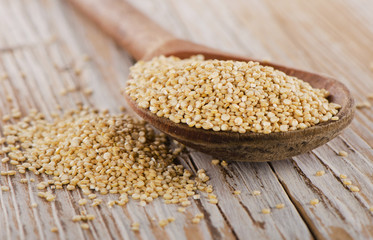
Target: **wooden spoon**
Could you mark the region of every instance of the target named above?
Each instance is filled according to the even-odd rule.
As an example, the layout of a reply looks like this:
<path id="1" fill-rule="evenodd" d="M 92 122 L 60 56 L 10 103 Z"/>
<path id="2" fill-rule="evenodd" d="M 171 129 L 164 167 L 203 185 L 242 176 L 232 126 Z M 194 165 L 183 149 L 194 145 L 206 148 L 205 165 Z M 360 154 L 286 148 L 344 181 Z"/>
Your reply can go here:
<path id="1" fill-rule="evenodd" d="M 124 95 L 131 108 L 139 115 L 158 129 L 188 146 L 223 160 L 229 160 L 255 162 L 281 160 L 309 151 L 329 141 L 338 135 L 352 121 L 354 110 L 354 102 L 348 89 L 341 83 L 331 77 L 265 62 L 259 63 L 270 66 L 310 83 L 314 88 L 324 88 L 330 92 L 329 101 L 337 103 L 342 106 L 338 114 L 339 120 L 326 122 L 301 130 L 266 134 L 260 133 L 239 133 L 222 131 L 217 132 L 189 127 L 181 123 L 177 124 L 165 118 L 156 116 L 146 109 L 140 108 L 129 96 Z M 185 58 L 198 54 L 202 54 L 208 59 L 251 61 L 256 60 L 230 54 L 184 40 L 178 39 L 153 22 L 125 1 L 107 0 L 68 0 L 111 36 L 137 60 L 149 60 L 154 57 L 161 55 Z"/>

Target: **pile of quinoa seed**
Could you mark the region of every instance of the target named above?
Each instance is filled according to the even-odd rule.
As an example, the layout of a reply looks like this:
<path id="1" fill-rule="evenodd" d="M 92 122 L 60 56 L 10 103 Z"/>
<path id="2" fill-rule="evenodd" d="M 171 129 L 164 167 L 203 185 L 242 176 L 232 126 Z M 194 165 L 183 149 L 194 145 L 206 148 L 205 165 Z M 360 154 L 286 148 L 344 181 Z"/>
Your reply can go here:
<path id="1" fill-rule="evenodd" d="M 97 199 L 95 193 L 106 194 L 118 194 L 119 198 L 110 204 L 125 205 L 131 198 L 139 201 L 142 206 L 161 196 L 166 203 L 180 204 L 185 207 L 191 204 L 189 198 L 196 194 L 196 190 L 212 192 L 212 186 L 205 183 L 209 180 L 207 174 L 199 174 L 194 178 L 189 170 L 173 162 L 175 158 L 182 149 L 178 148 L 172 150 L 167 147 L 167 140 L 165 135 L 156 133 L 148 124 L 141 120 L 135 119 L 125 114 L 113 115 L 82 107 L 67 113 L 62 116 L 55 116 L 52 122 L 45 120 L 43 115 L 34 111 L 14 124 L 4 125 L 3 130 L 4 137 L 0 139 L 0 144 L 4 144 L 0 150 L 0 154 L 7 154 L 1 161 L 13 165 L 20 174 L 30 171 L 37 175 L 44 174 L 49 176 L 47 181 L 41 182 L 37 185 L 38 190 L 52 189 L 62 189 L 64 185 L 69 190 L 82 189 L 84 195 L 93 200 L 96 207 L 102 202 Z M 51 202 L 56 198 L 50 191 L 39 192 L 38 195 Z M 1 175 L 15 175 L 15 170 L 1 171 Z M 78 203 L 82 205 L 88 202 L 83 200 Z"/>
<path id="2" fill-rule="evenodd" d="M 314 89 L 308 83 L 268 66 L 263 66 L 256 62 L 225 61 L 217 60 L 204 60 L 203 56 L 198 55 L 187 59 L 160 56 L 146 62 L 142 61 L 137 62 L 130 70 L 130 78 L 125 92 L 141 107 L 149 110 L 158 116 L 167 118 L 176 123 L 185 123 L 190 127 L 201 128 L 214 131 L 253 132 L 263 133 L 280 132 L 302 129 L 331 120 L 338 120 L 337 114 L 340 105 L 328 102 L 327 98 L 329 94 L 325 89 Z"/>

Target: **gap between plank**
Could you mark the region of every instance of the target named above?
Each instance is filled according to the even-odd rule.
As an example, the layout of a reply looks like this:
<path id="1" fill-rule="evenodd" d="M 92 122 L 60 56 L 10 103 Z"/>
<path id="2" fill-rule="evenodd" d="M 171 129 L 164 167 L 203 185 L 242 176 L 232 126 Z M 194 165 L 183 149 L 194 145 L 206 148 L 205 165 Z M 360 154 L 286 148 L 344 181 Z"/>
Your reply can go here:
<path id="1" fill-rule="evenodd" d="M 275 175 L 286 194 L 287 195 L 294 206 L 296 210 L 304 222 L 313 238 L 316 239 L 322 239 L 322 234 L 318 231 L 316 226 L 314 225 L 312 221 L 307 215 L 305 211 L 301 205 L 292 195 L 285 182 L 282 181 L 280 177 L 279 177 L 272 164 L 268 162 L 268 164 L 272 171 Z M 295 161 L 291 159 L 292 163 L 293 162 Z"/>

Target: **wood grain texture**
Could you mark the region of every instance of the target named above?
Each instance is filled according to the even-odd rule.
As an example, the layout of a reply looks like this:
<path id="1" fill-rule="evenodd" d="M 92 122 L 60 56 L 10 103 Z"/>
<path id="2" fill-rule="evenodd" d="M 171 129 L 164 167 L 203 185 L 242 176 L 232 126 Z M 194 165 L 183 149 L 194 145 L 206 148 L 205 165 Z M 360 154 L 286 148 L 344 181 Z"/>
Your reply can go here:
<path id="1" fill-rule="evenodd" d="M 194 172 L 201 168 L 206 168 L 219 199 L 219 205 L 209 204 L 204 194 L 200 200 L 194 200 L 185 214 L 177 212 L 177 206 L 163 204 L 160 199 L 144 207 L 139 206 L 137 201 L 132 201 L 125 207 L 103 207 L 79 206 L 76 202 L 83 196 L 80 191 L 57 190 L 57 201 L 48 204 L 37 196 L 36 183 L 21 184 L 19 180 L 23 178 L 40 180 L 44 178 L 29 173 L 24 176 L 0 177 L 0 185 L 10 186 L 10 192 L 0 192 L 0 239 L 248 239 L 368 239 L 373 237 L 373 216 L 369 209 L 373 204 L 373 108 L 357 110 L 352 125 L 338 137 L 313 151 L 287 160 L 274 163 L 230 163 L 227 168 L 210 164 L 211 157 L 191 149 L 180 157 L 179 161 Z M 373 49 L 371 45 L 373 37 L 373 2 L 368 0 L 357 1 L 347 0 L 282 1 L 210 0 L 204 1 L 144 0 L 140 1 L 130 0 L 132 4 L 177 37 L 190 40 L 225 51 L 259 59 L 270 58 L 273 62 L 315 72 L 325 73 L 343 82 L 349 89 L 358 102 L 366 100 L 366 96 L 373 93 L 373 73 L 369 68 L 369 63 L 373 61 Z M 60 104 L 64 110 L 74 108 L 77 101 L 102 109 L 107 108 L 116 113 L 125 102 L 120 92 L 128 75 L 128 69 L 133 63 L 132 57 L 116 45 L 92 24 L 73 10 L 63 0 L 0 0 L 0 116 L 10 113 L 12 108 L 19 107 L 24 115 L 34 107 L 47 114 L 59 110 L 55 107 Z M 97 217 L 90 224 L 90 230 L 82 230 L 79 225 L 71 221 L 71 217 L 83 209 Z M 342 182 L 339 174 L 345 174 L 352 183 L 360 188 L 360 192 L 352 192 Z M 157 220 L 173 216 L 177 220 L 164 228 L 158 227 Z M 191 218 L 198 212 L 205 213 L 205 219 L 199 224 L 191 224 Z M 139 221 L 141 225 L 139 234 L 132 232 L 129 225 L 134 221 Z M 89 97 L 83 94 L 85 88 L 92 88 L 95 92 Z M 261 214 L 261 208 L 271 207 L 272 213 L 267 215 Z M 61 90 L 70 88 L 78 88 L 62 97 Z M 314 207 L 308 202 L 315 198 L 320 199 L 320 203 Z M 346 157 L 341 157 L 336 154 L 343 149 L 350 154 Z M 273 207 L 281 202 L 286 205 L 281 211 Z M 13 167 L 0 163 L 0 168 L 5 171 Z M 254 190 L 259 190 L 263 193 L 256 197 L 250 193 Z M 323 176 L 314 176 L 319 169 L 327 173 Z M 58 227 L 58 233 L 51 233 L 51 227 Z M 91 56 L 91 61 L 83 61 L 85 55 Z M 231 194 L 236 189 L 242 191 L 240 195 Z M 104 203 L 114 196 L 104 196 Z M 31 208 L 31 203 L 38 203 L 38 208 Z M 81 69 L 81 74 L 76 75 L 76 69 Z M 0 120 L 0 129 L 4 125 Z"/>

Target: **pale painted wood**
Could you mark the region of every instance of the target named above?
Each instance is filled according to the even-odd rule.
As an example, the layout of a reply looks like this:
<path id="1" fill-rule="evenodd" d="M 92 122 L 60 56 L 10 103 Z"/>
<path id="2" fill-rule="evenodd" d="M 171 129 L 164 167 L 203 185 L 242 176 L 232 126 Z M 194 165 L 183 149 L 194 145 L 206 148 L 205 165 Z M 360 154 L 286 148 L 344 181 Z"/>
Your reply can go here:
<path id="1" fill-rule="evenodd" d="M 219 198 L 219 205 L 209 204 L 204 193 L 189 206 L 185 214 L 177 212 L 177 206 L 163 204 L 160 199 L 145 207 L 139 206 L 138 202 L 132 201 L 125 207 L 114 206 L 111 210 L 105 204 L 101 207 L 79 206 L 76 202 L 84 196 L 78 191 L 57 191 L 57 202 L 47 203 L 37 196 L 36 183 L 20 184 L 21 176 L 9 177 L 0 176 L 0 185 L 10 185 L 11 192 L 0 192 L 0 239 L 246 239 L 250 237 L 254 239 L 367 239 L 373 237 L 373 214 L 368 210 L 373 204 L 373 108 L 358 110 L 351 126 L 338 138 L 312 152 L 282 162 L 254 164 L 230 163 L 228 167 L 214 166 L 210 163 L 211 157 L 191 150 L 180 157 L 180 162 L 195 172 L 199 168 L 205 168 L 211 177 L 211 182 Z M 369 62 L 373 61 L 373 50 L 371 46 L 373 35 L 373 1 L 330 0 L 300 1 L 211 0 L 203 1 L 145 0 L 139 1 L 129 0 L 134 5 L 176 36 L 231 52 L 259 59 L 268 58 L 275 62 L 308 70 L 322 72 L 334 76 L 348 86 L 358 101 L 366 100 L 367 95 L 373 93 L 373 73 L 369 68 Z M 133 63 L 132 58 L 92 25 L 69 7 L 63 0 L 0 0 L 0 77 L 5 73 L 10 77 L 0 81 L 0 116 L 9 113 L 13 107 L 21 109 L 25 115 L 33 106 L 47 114 L 57 110 L 55 106 L 60 105 L 65 109 L 72 109 L 78 100 L 88 105 L 117 112 L 126 104 L 120 93 L 128 74 L 128 69 Z M 83 230 L 70 218 L 83 209 L 97 217 L 90 224 L 90 231 Z M 342 172 L 362 191 L 353 193 L 343 184 L 339 177 Z M 157 221 L 174 215 L 176 221 L 163 228 L 159 227 Z M 206 217 L 199 225 L 191 224 L 191 217 L 202 211 Z M 141 232 L 135 233 L 130 230 L 130 224 L 135 221 L 141 222 Z M 62 96 L 60 91 L 76 86 L 78 90 Z M 95 91 L 89 98 L 81 91 L 90 87 Z M 350 156 L 343 158 L 336 155 L 339 150 L 346 150 Z M 262 215 L 261 208 L 270 207 L 273 212 L 268 215 Z M 309 201 L 314 198 L 320 199 L 318 206 L 310 206 Z M 27 173 L 25 177 L 40 180 L 44 178 Z M 286 204 L 283 210 L 273 208 L 279 202 Z M 259 190 L 263 193 L 259 196 L 251 196 L 252 190 Z M 320 177 L 314 176 L 320 169 L 327 173 Z M 80 76 L 73 73 L 76 66 L 82 70 Z M 57 234 L 49 231 L 53 227 L 60 229 Z M 82 61 L 85 55 L 91 56 L 91 61 Z M 235 189 L 242 191 L 238 196 L 232 194 Z M 0 169 L 13 168 L 0 163 Z M 104 196 L 105 203 L 115 196 Z M 35 202 L 39 204 L 36 209 L 29 206 Z M 13 102 L 7 101 L 6 97 L 11 97 Z"/>

